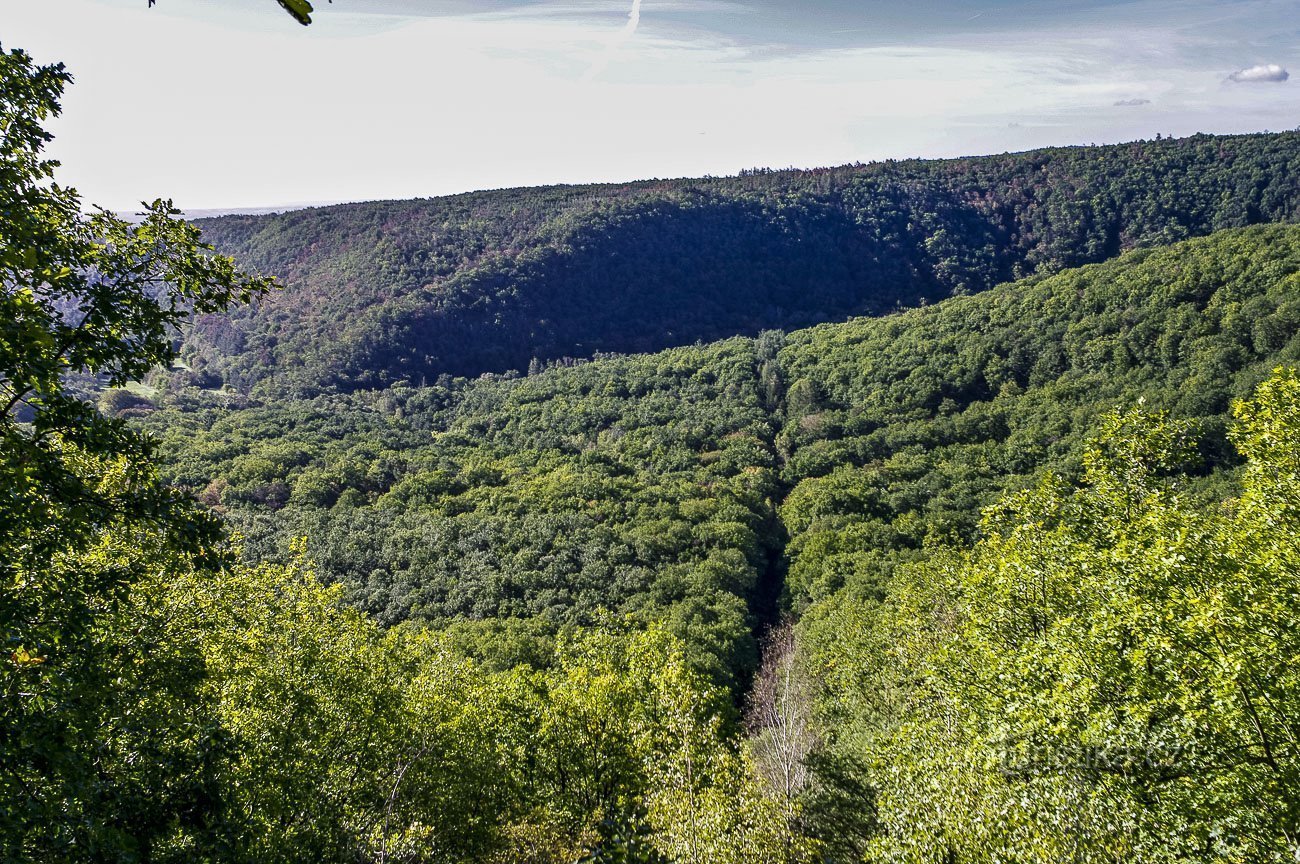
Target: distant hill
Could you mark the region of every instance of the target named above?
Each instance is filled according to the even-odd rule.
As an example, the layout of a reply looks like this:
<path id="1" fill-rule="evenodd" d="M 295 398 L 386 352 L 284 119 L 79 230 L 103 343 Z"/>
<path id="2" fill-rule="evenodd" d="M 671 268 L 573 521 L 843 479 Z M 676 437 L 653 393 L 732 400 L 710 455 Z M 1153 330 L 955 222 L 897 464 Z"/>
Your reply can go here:
<path id="1" fill-rule="evenodd" d="M 496 191 L 425 200 L 344 205 L 272 215 L 223 217 L 200 222 L 209 240 L 244 263 L 283 278 L 286 290 L 251 310 L 199 320 L 186 340 L 185 355 L 196 381 L 301 394 L 434 381 L 440 376 L 527 369 L 533 362 L 605 352 L 638 352 L 884 312 L 980 291 L 1011 279 L 1106 260 L 1127 249 L 1165 244 L 1221 229 L 1300 218 L 1300 133 L 1209 136 L 952 160 L 888 162 L 811 171 L 750 172 L 738 177 Z"/>
<path id="2" fill-rule="evenodd" d="M 277 214 L 314 207 L 324 206 L 318 203 L 308 204 L 304 203 L 273 206 L 250 207 L 214 208 L 202 208 L 186 209 L 182 211 L 183 218 L 193 221 L 215 218 L 232 215 L 268 215 Z M 115 211 L 118 217 L 134 224 L 142 220 L 143 216 L 142 212 L 137 209 Z"/>
<path id="3" fill-rule="evenodd" d="M 255 207 L 211 208 L 188 209 L 184 211 L 184 216 L 190 220 L 209 219 L 232 215 L 269 215 L 322 206 L 321 204 L 291 204 L 286 205 Z"/>

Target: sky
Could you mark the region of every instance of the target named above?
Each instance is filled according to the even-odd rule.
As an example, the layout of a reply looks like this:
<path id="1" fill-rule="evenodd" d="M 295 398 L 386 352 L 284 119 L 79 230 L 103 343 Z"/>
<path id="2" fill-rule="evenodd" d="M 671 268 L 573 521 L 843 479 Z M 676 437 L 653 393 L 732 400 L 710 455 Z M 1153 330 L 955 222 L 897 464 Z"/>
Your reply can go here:
<path id="1" fill-rule="evenodd" d="M 957 156 L 1176 135 L 1294 129 L 1300 122 L 1300 0 L 563 0 L 316 0 L 315 24 L 303 28 L 269 0 L 99 0 L 0 0 L 0 46 L 25 49 L 40 62 L 63 61 L 74 75 L 49 153 L 63 162 L 59 177 L 96 204 L 123 211 L 156 197 L 169 197 L 186 210 L 246 208 L 428 196 L 511 186 L 731 174 L 753 167 L 811 167 L 890 158 Z"/>

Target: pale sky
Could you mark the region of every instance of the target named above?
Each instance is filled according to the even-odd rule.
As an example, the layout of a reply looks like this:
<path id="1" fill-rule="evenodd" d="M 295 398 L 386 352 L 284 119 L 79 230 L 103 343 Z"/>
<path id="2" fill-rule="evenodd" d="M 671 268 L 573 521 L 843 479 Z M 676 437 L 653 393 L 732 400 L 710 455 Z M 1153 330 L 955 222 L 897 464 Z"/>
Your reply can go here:
<path id="1" fill-rule="evenodd" d="M 65 163 L 59 176 L 93 202 L 119 210 L 161 195 L 188 209 L 250 207 L 426 196 L 505 186 L 727 174 L 751 167 L 808 167 L 887 158 L 951 156 L 1202 132 L 1275 131 L 1300 127 L 1300 45 L 1299 0 L 986 0 L 641 0 L 626 0 L 318 0 L 315 25 L 301 28 L 271 0 L 161 0 L 150 10 L 145 0 L 0 0 L 0 46 L 25 49 L 42 62 L 64 61 L 75 76 L 51 153 Z"/>

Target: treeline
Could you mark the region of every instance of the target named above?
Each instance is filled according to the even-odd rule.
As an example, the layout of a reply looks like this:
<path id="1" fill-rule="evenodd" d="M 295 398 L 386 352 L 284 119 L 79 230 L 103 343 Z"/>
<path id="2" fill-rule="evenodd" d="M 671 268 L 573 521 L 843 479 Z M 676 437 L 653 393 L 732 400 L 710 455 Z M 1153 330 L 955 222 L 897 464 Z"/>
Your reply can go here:
<path id="1" fill-rule="evenodd" d="M 245 264 L 283 277 L 287 288 L 251 310 L 199 318 L 184 347 L 192 382 L 287 394 L 431 383 L 441 376 L 528 369 L 530 363 L 609 352 L 646 351 L 774 329 L 788 329 L 981 291 L 1011 279 L 1104 260 L 1130 248 L 1160 245 L 1234 226 L 1294 220 L 1300 211 L 1296 182 L 1300 134 L 1230 136 L 1210 136 L 935 162 L 892 162 L 807 172 L 758 173 L 732 178 L 477 193 L 433 200 L 349 205 L 270 216 L 227 217 L 202 223 L 207 237 Z"/>

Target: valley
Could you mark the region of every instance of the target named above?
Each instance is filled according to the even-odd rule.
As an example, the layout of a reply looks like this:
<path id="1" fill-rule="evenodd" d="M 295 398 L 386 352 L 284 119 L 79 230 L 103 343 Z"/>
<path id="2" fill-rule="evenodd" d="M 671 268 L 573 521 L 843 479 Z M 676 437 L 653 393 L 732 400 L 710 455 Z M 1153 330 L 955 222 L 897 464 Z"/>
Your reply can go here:
<path id="1" fill-rule="evenodd" d="M 1300 133 L 1201 136 L 991 156 L 595 186 L 556 186 L 188 221 L 166 200 L 131 221 L 87 206 L 43 154 L 69 73 L 14 51 L 0 56 L 0 626 L 0 861 L 363 864 L 752 864 L 1091 862 L 1279 864 L 1300 855 L 1300 556 Z"/>

